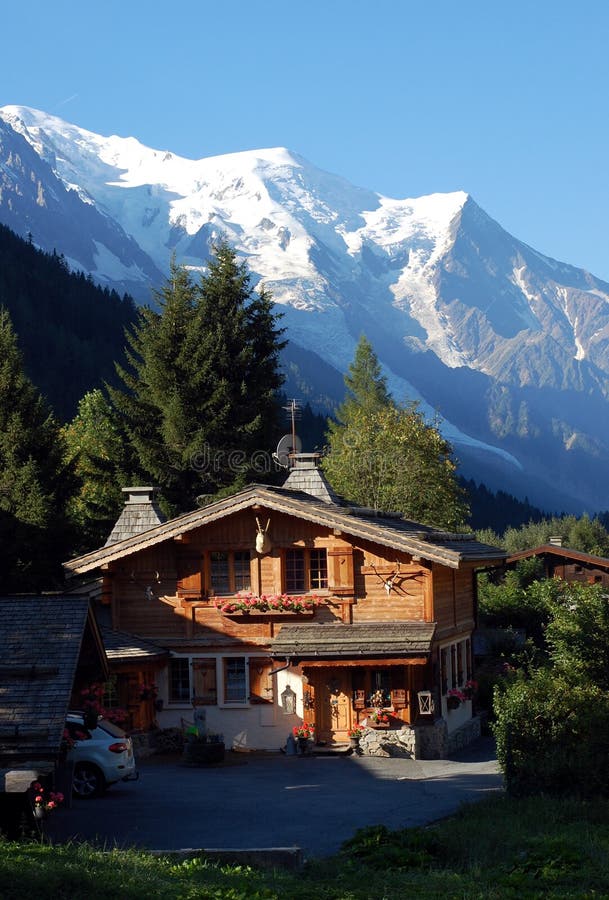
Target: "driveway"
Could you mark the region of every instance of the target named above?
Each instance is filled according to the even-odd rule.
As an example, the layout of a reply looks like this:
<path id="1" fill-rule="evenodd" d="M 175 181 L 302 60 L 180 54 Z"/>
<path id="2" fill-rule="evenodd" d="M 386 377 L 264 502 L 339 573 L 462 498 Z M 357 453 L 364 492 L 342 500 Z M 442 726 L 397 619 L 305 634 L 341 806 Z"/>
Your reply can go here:
<path id="1" fill-rule="evenodd" d="M 59 810 L 50 817 L 47 832 L 51 841 L 86 840 L 108 847 L 139 847 L 158 850 L 174 850 L 190 848 L 255 848 L 300 846 L 307 857 L 332 855 L 357 828 L 379 823 L 395 828 L 425 824 L 453 813 L 464 802 L 474 801 L 503 788 L 492 740 L 483 738 L 449 760 L 420 761 L 349 756 L 294 757 L 229 754 L 224 766 L 192 768 L 182 766 L 177 759 L 150 758 L 141 762 L 139 781 L 114 785 L 103 797 L 87 801 L 75 799 L 71 810 Z"/>

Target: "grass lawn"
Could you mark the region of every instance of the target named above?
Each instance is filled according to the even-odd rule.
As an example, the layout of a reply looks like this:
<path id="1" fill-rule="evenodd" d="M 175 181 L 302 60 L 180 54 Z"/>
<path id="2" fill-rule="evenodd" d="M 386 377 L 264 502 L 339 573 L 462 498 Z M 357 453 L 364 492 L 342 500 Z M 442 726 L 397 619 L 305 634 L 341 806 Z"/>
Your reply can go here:
<path id="1" fill-rule="evenodd" d="M 609 898 L 609 801 L 583 802 L 542 798 L 518 799 L 495 797 L 464 807 L 456 816 L 429 827 L 390 832 L 380 825 L 360 830 L 334 858 L 309 861 L 300 873 L 266 872 L 244 867 L 219 866 L 200 859 L 177 862 L 169 856 L 160 858 L 134 851 L 97 851 L 85 845 L 52 846 L 42 843 L 4 843 L 0 849 L 0 899 L 26 900 L 30 898 L 159 898 L 249 898 L 291 898 L 333 898 L 337 900 L 410 898 L 535 898 L 540 897 Z"/>

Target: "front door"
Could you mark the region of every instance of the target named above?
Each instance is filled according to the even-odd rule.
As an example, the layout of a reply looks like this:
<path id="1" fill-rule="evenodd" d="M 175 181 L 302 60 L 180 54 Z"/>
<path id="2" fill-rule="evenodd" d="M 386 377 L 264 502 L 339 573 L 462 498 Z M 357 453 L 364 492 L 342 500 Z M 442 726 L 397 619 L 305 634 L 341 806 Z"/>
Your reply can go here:
<path id="1" fill-rule="evenodd" d="M 347 730 L 351 727 L 351 678 L 350 669 L 345 667 L 335 668 L 313 668 L 308 671 L 310 682 L 315 687 L 315 714 L 317 729 L 317 740 L 328 742 L 348 742 Z"/>

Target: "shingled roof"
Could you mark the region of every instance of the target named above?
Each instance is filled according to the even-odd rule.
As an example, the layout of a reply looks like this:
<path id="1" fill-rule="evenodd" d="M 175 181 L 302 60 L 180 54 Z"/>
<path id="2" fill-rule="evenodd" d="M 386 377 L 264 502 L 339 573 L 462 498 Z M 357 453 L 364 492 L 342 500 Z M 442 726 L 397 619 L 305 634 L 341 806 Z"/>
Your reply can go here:
<path id="1" fill-rule="evenodd" d="M 268 510 L 283 513 L 339 531 L 345 535 L 372 541 L 387 547 L 457 569 L 463 561 L 484 564 L 501 562 L 507 554 L 499 548 L 478 542 L 473 534 L 450 533 L 404 519 L 397 515 L 379 514 L 371 510 L 323 502 L 307 493 L 264 485 L 251 485 L 238 493 L 173 519 L 146 531 L 69 561 L 63 565 L 70 572 L 81 574 L 181 535 L 244 509 L 262 506 Z"/>
<path id="2" fill-rule="evenodd" d="M 164 522 L 166 518 L 155 500 L 155 488 L 148 486 L 125 487 L 121 490 L 126 496 L 124 507 L 106 542 L 106 546 L 116 543 L 132 536 L 146 531 Z"/>
<path id="3" fill-rule="evenodd" d="M 421 657 L 429 654 L 436 627 L 435 623 L 408 623 L 319 624 L 283 626 L 277 638 L 272 642 L 271 653 L 272 657 L 290 658 L 294 660 L 330 660 L 366 658 Z"/>
<path id="4" fill-rule="evenodd" d="M 65 724 L 65 719 L 79 663 L 88 665 L 97 675 L 106 674 L 106 662 L 100 636 L 87 599 L 76 597 L 26 597 L 22 598 L 0 598 L 0 763 L 5 764 L 25 760 L 53 759 L 58 754 Z M 86 651 L 86 660 L 81 659 L 82 650 Z"/>
<path id="5" fill-rule="evenodd" d="M 163 659 L 169 656 L 169 652 L 165 649 L 144 638 L 139 636 L 105 627 L 101 627 L 101 632 L 104 645 L 108 659 L 112 662 L 137 661 L 146 663 Z"/>

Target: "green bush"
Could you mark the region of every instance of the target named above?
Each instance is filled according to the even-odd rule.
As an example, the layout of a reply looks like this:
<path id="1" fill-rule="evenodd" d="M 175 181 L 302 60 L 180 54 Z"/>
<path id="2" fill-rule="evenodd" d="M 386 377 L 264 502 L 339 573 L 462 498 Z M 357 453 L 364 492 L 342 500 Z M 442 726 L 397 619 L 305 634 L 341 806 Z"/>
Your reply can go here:
<path id="1" fill-rule="evenodd" d="M 495 689 L 494 702 L 495 722 L 492 729 L 497 741 L 497 755 L 505 777 L 507 790 L 514 795 L 542 793 L 559 795 L 572 794 L 579 797 L 609 796 L 609 768 L 607 764 L 607 750 L 609 746 L 609 698 L 599 687 L 587 682 L 575 684 L 554 670 L 542 669 L 535 672 L 526 680 L 524 676 Z"/>

